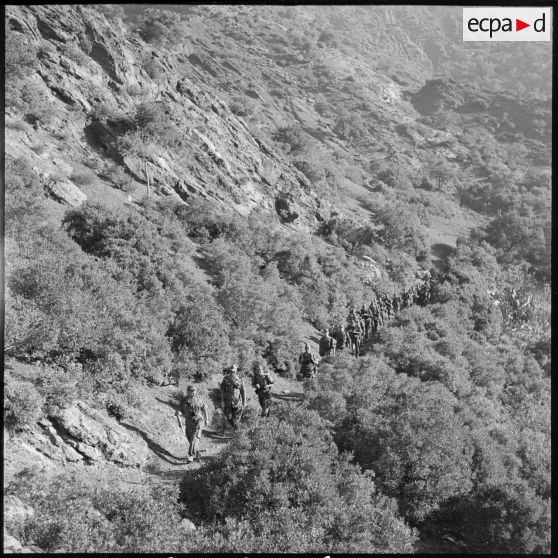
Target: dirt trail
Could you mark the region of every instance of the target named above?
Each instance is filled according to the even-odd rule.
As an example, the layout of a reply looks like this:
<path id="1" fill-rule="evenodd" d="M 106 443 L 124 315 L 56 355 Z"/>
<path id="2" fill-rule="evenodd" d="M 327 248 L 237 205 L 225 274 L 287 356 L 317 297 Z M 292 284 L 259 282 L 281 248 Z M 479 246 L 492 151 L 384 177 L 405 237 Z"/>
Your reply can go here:
<path id="1" fill-rule="evenodd" d="M 144 439 L 150 450 L 150 458 L 144 466 L 138 469 L 128 469 L 109 466 L 104 469 L 104 478 L 109 477 L 112 482 L 123 487 L 133 485 L 151 486 L 166 483 L 178 483 L 185 472 L 199 469 L 204 462 L 213 458 L 221 452 L 234 435 L 231 427 L 227 425 L 223 415 L 219 408 L 219 388 L 222 376 L 217 374 L 205 382 L 197 384 L 198 390 L 207 402 L 210 414 L 210 424 L 203 429 L 199 460 L 191 464 L 187 460 L 187 442 L 183 432 L 179 428 L 174 414 L 176 409 L 176 394 L 187 387 L 185 382 L 179 386 L 154 387 L 145 394 L 146 399 L 142 405 L 142 413 L 121 422 L 124 426 Z M 285 379 L 274 374 L 273 401 L 287 401 L 300 400 L 303 391 L 301 382 Z M 259 403 L 249 378 L 244 378 L 247 394 L 247 412 L 259 412 Z M 314 330 L 309 326 L 308 341 L 314 344 Z"/>

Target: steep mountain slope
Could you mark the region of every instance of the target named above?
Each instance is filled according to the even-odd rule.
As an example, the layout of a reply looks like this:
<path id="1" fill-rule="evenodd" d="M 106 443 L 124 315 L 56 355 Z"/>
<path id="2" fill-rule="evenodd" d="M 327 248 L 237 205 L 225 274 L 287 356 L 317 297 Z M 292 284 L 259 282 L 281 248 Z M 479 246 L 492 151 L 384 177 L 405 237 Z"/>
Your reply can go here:
<path id="1" fill-rule="evenodd" d="M 164 539 L 165 549 L 335 551 L 407 551 L 413 548 L 435 551 L 547 549 L 550 344 L 546 284 L 550 279 L 551 106 L 544 77 L 550 58 L 547 44 L 525 49 L 517 89 L 502 68 L 494 68 L 491 83 L 471 79 L 474 61 L 482 71 L 521 51 L 496 46 L 482 53 L 456 39 L 457 11 L 394 6 L 163 6 L 167 11 L 132 5 L 7 6 L 6 81 L 6 380 L 5 483 L 26 503 L 37 493 L 37 516 L 15 501 L 10 534 L 49 550 L 85 550 L 150 551 Z M 399 308 L 367 346 L 368 356 L 323 359 L 317 380 L 303 384 L 294 378 L 303 341 L 316 351 L 321 330 L 345 323 L 348 309 L 373 301 L 398 301 Z M 248 382 L 252 366 L 260 362 L 276 374 L 275 402 L 282 420 L 270 426 L 256 418 L 258 404 L 252 391 L 243 434 L 222 436 L 217 393 L 223 365 L 238 362 Z M 204 456 L 193 467 L 184 463 L 185 442 L 172 416 L 185 383 L 195 383 L 209 401 L 214 420 L 204 434 Z M 196 507 L 184 485 L 208 486 L 211 472 L 224 481 L 211 493 L 195 539 L 189 521 Z M 431 298 L 424 304 L 402 309 L 400 302 L 430 272 Z M 243 501 L 273 511 L 273 529 L 245 517 Z M 254 484 L 245 499 L 229 489 L 244 483 L 236 468 Z M 532 71 L 536 75 L 537 95 L 524 93 Z M 236 516 L 220 508 L 221 497 L 234 505 Z M 46 486 L 56 476 L 68 492 Z M 515 509 L 510 525 L 498 513 Z M 476 542 L 475 528 L 488 531 Z"/>

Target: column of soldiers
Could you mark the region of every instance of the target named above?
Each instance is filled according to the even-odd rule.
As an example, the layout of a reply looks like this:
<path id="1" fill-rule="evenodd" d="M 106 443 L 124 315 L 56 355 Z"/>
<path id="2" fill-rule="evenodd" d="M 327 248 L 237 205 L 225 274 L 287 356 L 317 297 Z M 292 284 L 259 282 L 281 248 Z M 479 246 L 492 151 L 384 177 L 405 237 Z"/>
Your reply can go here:
<path id="1" fill-rule="evenodd" d="M 334 327 L 331 336 L 329 330 L 326 330 L 320 342 L 320 357 L 334 355 L 336 351 L 350 350 L 351 354 L 358 355 L 362 354 L 363 344 L 373 336 L 386 323 L 398 312 L 405 308 L 416 304 L 423 305 L 429 303 L 431 292 L 431 278 L 429 272 L 424 272 L 420 280 L 411 287 L 402 292 L 391 296 L 383 293 L 374 296 L 367 308 L 364 304 L 359 311 L 353 308 L 349 310 L 349 314 L 345 325 L 340 324 Z"/>
<path id="2" fill-rule="evenodd" d="M 178 420 L 179 428 L 183 428 L 180 418 L 182 416 L 184 423 L 185 435 L 189 445 L 187 459 L 190 463 L 200 456 L 199 444 L 201 439 L 203 425 L 208 426 L 208 410 L 205 400 L 197 394 L 196 386 L 189 385 L 184 398 L 175 414 Z M 224 375 L 220 388 L 220 397 L 221 409 L 226 420 L 232 427 L 235 432 L 238 430 L 243 412 L 246 405 L 246 391 L 243 379 L 239 375 L 238 367 L 233 365 L 224 369 Z M 269 417 L 271 400 L 271 390 L 274 383 L 274 379 L 269 372 L 264 370 L 263 365 L 258 363 L 254 367 L 254 373 L 252 377 L 252 384 L 258 397 L 262 417 Z"/>
<path id="3" fill-rule="evenodd" d="M 385 294 L 375 295 L 367 308 L 364 304 L 358 312 L 354 308 L 350 309 L 346 324 L 337 326 L 333 329 L 332 336 L 327 328 L 319 344 L 319 355 L 323 358 L 334 356 L 337 351 L 350 350 L 351 354 L 358 356 L 362 354 L 363 342 L 370 339 L 387 322 L 398 312 L 404 308 L 417 304 L 424 305 L 430 300 L 431 290 L 431 278 L 429 273 L 425 272 L 420 281 L 402 293 L 391 296 Z M 198 395 L 194 386 L 188 386 L 186 395 L 176 413 L 181 430 L 180 414 L 185 420 L 185 433 L 189 444 L 188 461 L 192 462 L 199 454 L 199 444 L 201 437 L 203 424 L 208 425 L 208 411 L 204 400 Z M 246 404 L 246 388 L 235 364 L 224 370 L 224 375 L 220 388 L 221 408 L 226 419 L 236 432 L 239 428 L 241 417 Z M 270 373 L 264 370 L 262 363 L 254 365 L 254 373 L 252 377 L 252 384 L 258 397 L 262 418 L 270 415 L 271 391 L 274 381 Z M 299 356 L 300 369 L 297 379 L 314 378 L 317 372 L 318 359 L 311 351 L 308 343 L 304 343 L 304 350 Z"/>

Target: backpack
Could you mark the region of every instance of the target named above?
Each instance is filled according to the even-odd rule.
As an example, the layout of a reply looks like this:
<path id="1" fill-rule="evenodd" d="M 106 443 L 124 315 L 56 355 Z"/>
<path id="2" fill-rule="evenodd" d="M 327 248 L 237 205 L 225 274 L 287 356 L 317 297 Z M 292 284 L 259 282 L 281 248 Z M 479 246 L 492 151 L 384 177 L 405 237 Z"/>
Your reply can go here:
<path id="1" fill-rule="evenodd" d="M 256 373 L 253 379 L 253 384 L 254 388 L 258 383 L 260 387 L 257 390 L 257 392 L 265 392 L 270 390 L 272 382 L 268 374 L 262 374 Z"/>
<path id="2" fill-rule="evenodd" d="M 236 379 L 229 375 L 223 379 L 222 386 L 225 392 L 225 398 L 227 402 L 238 403 L 241 399 L 241 383 L 240 379 Z"/>

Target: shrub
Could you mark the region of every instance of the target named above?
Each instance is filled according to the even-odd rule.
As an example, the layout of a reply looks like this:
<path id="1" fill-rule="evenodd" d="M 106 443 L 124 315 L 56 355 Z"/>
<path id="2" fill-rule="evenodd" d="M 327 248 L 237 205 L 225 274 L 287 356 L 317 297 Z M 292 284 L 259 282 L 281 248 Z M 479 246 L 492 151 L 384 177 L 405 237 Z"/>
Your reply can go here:
<path id="1" fill-rule="evenodd" d="M 98 101 L 93 107 L 89 115 L 95 120 L 116 120 L 122 117 L 122 115 L 117 107 L 111 102 L 103 101 Z"/>
<path id="2" fill-rule="evenodd" d="M 143 95 L 143 91 L 142 87 L 138 84 L 131 84 L 127 86 L 126 91 L 130 96 L 135 96 L 133 97 L 141 96 Z"/>
<path id="3" fill-rule="evenodd" d="M 138 31 L 142 39 L 149 43 L 160 45 L 165 45 L 171 39 L 175 39 L 177 34 L 181 29 L 181 16 L 174 11 L 157 9 L 153 8 L 149 8 L 144 10 Z"/>
<path id="4" fill-rule="evenodd" d="M 97 178 L 96 174 L 89 169 L 85 168 L 79 169 L 74 169 L 72 173 L 69 178 L 77 185 L 87 186 L 93 184 Z"/>
<path id="5" fill-rule="evenodd" d="M 256 106 L 254 101 L 252 99 L 244 97 L 236 97 L 229 103 L 229 107 L 232 113 L 238 116 L 245 118 L 254 114 Z"/>
<path id="6" fill-rule="evenodd" d="M 173 146 L 179 143 L 182 139 L 182 135 L 180 131 L 171 119 L 168 113 L 171 109 L 167 106 L 158 102 L 145 101 L 137 105 L 134 118 L 134 123 L 137 129 L 144 131 L 148 136 L 153 138 L 164 145 Z"/>
<path id="7" fill-rule="evenodd" d="M 119 189 L 125 192 L 129 193 L 135 191 L 135 185 L 133 180 L 129 174 L 124 170 L 124 168 L 118 165 L 111 165 L 105 174 L 110 181 Z"/>
<path id="8" fill-rule="evenodd" d="M 6 28 L 5 53 L 5 69 L 7 81 L 25 77 L 35 69 L 37 64 L 37 58 L 35 50 L 33 46 L 24 40 L 23 36 Z"/>
<path id="9" fill-rule="evenodd" d="M 345 413 L 339 414 L 335 422 L 336 441 L 340 449 L 354 452 L 354 459 L 365 469 L 374 469 L 379 488 L 388 495 L 397 498 L 400 510 L 411 521 L 420 522 L 450 496 L 468 493 L 472 487 L 471 476 L 473 448 L 469 433 L 455 407 L 456 400 L 448 390 L 436 382 L 421 383 L 402 374 L 398 375 L 381 361 L 367 357 L 347 361 L 347 356 L 339 362 L 321 366 L 316 388 L 309 392 L 311 406 L 316 409 L 323 408 L 322 399 L 332 392 L 341 393 L 345 400 Z M 341 413 L 343 406 L 337 396 L 330 394 L 336 401 Z"/>
<path id="10" fill-rule="evenodd" d="M 35 384 L 38 390 L 44 398 L 44 411 L 49 416 L 55 415 L 62 409 L 69 407 L 78 397 L 78 384 L 81 374 L 75 371 L 71 372 L 67 372 L 62 369 L 47 368 L 45 367 L 35 379 Z"/>
<path id="11" fill-rule="evenodd" d="M 182 521 L 172 488 L 159 487 L 151 492 L 143 488 L 131 490 L 112 485 L 91 475 L 67 474 L 52 476 L 27 473 L 19 476 L 8 488 L 8 493 L 17 494 L 24 502 L 32 505 L 35 512 L 33 517 L 28 520 L 24 528 L 23 544 L 37 544 L 45 552 L 121 552 L 125 553 L 176 552 L 190 552 L 196 547 L 192 535 Z"/>
<path id="12" fill-rule="evenodd" d="M 26 121 L 34 125 L 41 124 L 44 126 L 48 126 L 56 122 L 61 116 L 61 112 L 53 103 L 53 98 L 46 86 L 33 81 L 27 83 L 21 94 L 21 98 L 24 105 L 22 111 L 24 112 Z"/>
<path id="13" fill-rule="evenodd" d="M 142 62 L 142 67 L 149 77 L 156 81 L 160 78 L 164 77 L 165 73 L 163 68 L 161 64 L 157 60 L 153 58 L 147 58 Z"/>
<path id="14" fill-rule="evenodd" d="M 4 425 L 10 430 L 18 430 L 26 426 L 33 425 L 42 414 L 43 399 L 32 384 L 29 382 L 16 379 L 8 371 L 4 377 Z"/>
<path id="15" fill-rule="evenodd" d="M 12 238 L 28 234 L 40 222 L 44 215 L 44 210 L 42 204 L 44 197 L 44 192 L 39 182 L 38 177 L 27 160 L 23 158 L 17 159 L 7 156 L 5 164 L 5 205 L 4 212 L 6 237 Z"/>
<path id="16" fill-rule="evenodd" d="M 302 159 L 298 159 L 293 162 L 294 166 L 301 172 L 313 183 L 317 183 L 325 178 L 325 171 L 322 165 L 317 162 Z"/>
<path id="17" fill-rule="evenodd" d="M 214 371 L 221 370 L 228 360 L 229 352 L 228 338 L 229 334 L 228 327 L 218 307 L 212 297 L 200 290 L 199 292 L 190 292 L 177 310 L 168 334 L 172 341 L 172 347 L 178 358 L 176 364 L 181 370 L 191 370 L 184 375 L 200 379 L 204 379 Z"/>
<path id="18" fill-rule="evenodd" d="M 393 502 L 376 492 L 371 478 L 339 456 L 325 424 L 316 414 L 303 409 L 279 408 L 275 417 L 258 426 L 252 426 L 240 433 L 219 457 L 192 477 L 184 477 L 182 484 L 182 497 L 192 512 L 203 521 L 211 522 L 221 537 L 208 546 L 214 551 L 241 550 L 245 552 L 325 552 L 411 552 L 415 536 L 397 516 Z"/>
<path id="19" fill-rule="evenodd" d="M 400 249 L 406 252 L 410 255 L 416 258 L 422 256 L 427 250 L 428 245 L 424 228 L 417 217 L 401 205 L 387 206 L 379 211 L 376 216 L 376 223 L 384 227 L 378 233 L 379 241 L 387 248 L 391 250 Z"/>
<path id="20" fill-rule="evenodd" d="M 82 66 L 86 66 L 90 61 L 89 57 L 78 45 L 74 44 L 67 43 L 62 50 L 62 54 L 79 65 Z"/>
<path id="21" fill-rule="evenodd" d="M 308 141 L 303 132 L 300 124 L 293 124 L 295 125 L 286 126 L 278 128 L 274 135 L 275 141 L 285 144 L 291 153 L 298 153 L 304 150 L 308 145 Z"/>

